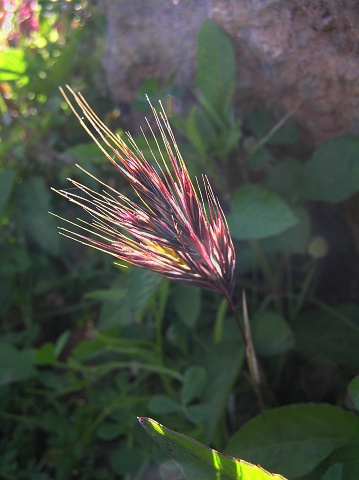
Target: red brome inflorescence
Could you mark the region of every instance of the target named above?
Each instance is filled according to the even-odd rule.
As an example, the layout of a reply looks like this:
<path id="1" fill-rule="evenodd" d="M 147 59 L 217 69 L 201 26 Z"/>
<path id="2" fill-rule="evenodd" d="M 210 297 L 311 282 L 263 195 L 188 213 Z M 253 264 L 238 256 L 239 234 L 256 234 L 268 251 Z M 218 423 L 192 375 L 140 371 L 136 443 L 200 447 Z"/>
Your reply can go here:
<path id="1" fill-rule="evenodd" d="M 236 256 L 226 220 L 218 200 L 214 194 L 208 180 L 204 175 L 202 191 L 197 181 L 195 187 L 180 153 L 166 114 L 161 103 L 159 114 L 150 104 L 159 132 L 158 138 L 147 120 L 148 126 L 156 144 L 159 153 L 155 154 L 148 143 L 156 168 L 147 160 L 128 133 L 128 144 L 118 135 L 109 130 L 92 110 L 81 94 L 75 92 L 68 87 L 80 111 L 75 108 L 63 90 L 63 95 L 82 125 L 110 161 L 128 182 L 136 194 L 134 201 L 99 180 L 103 188 L 99 193 L 74 180 L 68 179 L 77 189 L 76 194 L 71 190 L 54 190 L 70 201 L 80 206 L 93 217 L 91 223 L 80 219 L 78 223 L 68 222 L 82 230 L 80 234 L 60 226 L 60 232 L 66 236 L 106 252 L 123 261 L 142 267 L 169 279 L 209 289 L 222 293 L 230 303 L 233 289 Z"/>

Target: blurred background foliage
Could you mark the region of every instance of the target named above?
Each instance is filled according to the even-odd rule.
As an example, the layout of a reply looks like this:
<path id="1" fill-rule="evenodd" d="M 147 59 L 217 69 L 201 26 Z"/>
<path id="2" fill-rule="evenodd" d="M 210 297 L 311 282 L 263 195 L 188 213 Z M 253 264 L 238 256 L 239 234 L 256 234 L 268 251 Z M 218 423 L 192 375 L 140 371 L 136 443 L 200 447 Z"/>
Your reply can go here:
<path id="1" fill-rule="evenodd" d="M 356 214 L 344 207 L 359 190 L 359 137 L 349 136 L 335 139 L 317 148 L 306 159 L 296 155 L 301 139 L 301 130 L 290 122 L 290 114 L 276 122 L 265 109 L 253 111 L 249 118 L 239 119 L 234 107 L 236 65 L 230 39 L 211 22 L 204 22 L 198 41 L 197 92 L 186 92 L 176 82 L 175 72 L 166 83 L 152 77 L 142 86 L 133 105 L 114 105 L 106 88 L 106 80 L 101 64 L 105 32 L 104 20 L 94 3 L 84 1 L 35 1 L 3 0 L 0 15 L 0 111 L 1 115 L 0 160 L 0 424 L 0 478 L 26 480 L 181 478 L 169 468 L 164 456 L 137 425 L 136 416 L 152 416 L 167 426 L 220 449 L 241 456 L 241 442 L 247 433 L 264 437 L 269 457 L 246 458 L 292 478 L 318 479 L 334 464 L 342 463 L 346 478 L 355 478 L 354 459 L 359 457 L 358 438 L 352 433 L 343 443 L 342 417 L 332 420 L 332 447 L 314 456 L 305 470 L 294 441 L 291 449 L 285 444 L 287 460 L 284 466 L 270 449 L 277 433 L 265 427 L 244 363 L 244 347 L 232 318 L 227 318 L 226 305 L 217 295 L 163 280 L 139 269 L 116 269 L 110 257 L 61 238 L 56 229 L 58 221 L 49 212 L 76 219 L 76 208 L 51 192 L 49 187 L 68 188 L 67 177 L 71 176 L 98 190 L 97 183 L 74 166 L 76 162 L 112 186 L 129 193 L 70 112 L 57 87 L 67 84 L 83 92 L 88 102 L 109 127 L 120 133 L 139 128 L 131 123 L 131 112 L 149 113 L 145 93 L 154 101 L 161 98 L 176 130 L 182 152 L 192 174 L 208 174 L 227 215 L 238 256 L 236 300 L 240 305 L 241 290 L 246 289 L 255 346 L 260 360 L 266 409 L 297 403 L 328 402 L 354 411 L 358 406 L 359 388 L 357 378 L 359 362 L 358 250 Z M 308 419 L 308 444 L 325 440 Z M 135 136 L 145 155 L 148 148 L 142 137 Z M 286 408 L 280 421 L 292 428 Z"/>

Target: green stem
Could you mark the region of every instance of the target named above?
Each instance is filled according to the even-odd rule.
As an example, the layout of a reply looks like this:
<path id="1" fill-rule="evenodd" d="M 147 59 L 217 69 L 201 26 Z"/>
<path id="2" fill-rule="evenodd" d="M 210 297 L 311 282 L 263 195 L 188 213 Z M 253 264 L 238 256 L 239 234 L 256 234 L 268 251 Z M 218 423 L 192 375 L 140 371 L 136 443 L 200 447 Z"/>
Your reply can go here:
<path id="1" fill-rule="evenodd" d="M 137 362 L 136 361 L 108 362 L 104 365 L 92 366 L 84 366 L 72 361 L 65 364 L 59 362 L 56 366 L 70 370 L 72 369 L 86 373 L 89 373 L 97 375 L 105 375 L 109 373 L 114 370 L 125 369 L 135 369 L 147 371 L 153 373 L 166 375 L 177 380 L 182 383 L 183 381 L 183 376 L 176 371 L 166 367 L 160 365 Z"/>
<path id="2" fill-rule="evenodd" d="M 258 260 L 259 265 L 261 269 L 269 287 L 270 292 L 274 297 L 274 302 L 279 313 L 282 309 L 279 299 L 277 297 L 277 280 L 273 275 L 268 261 L 263 252 L 258 241 L 256 240 L 249 240 L 249 243 L 255 254 Z"/>
<path id="3" fill-rule="evenodd" d="M 296 110 L 297 109 L 299 105 L 297 105 L 285 115 L 270 129 L 268 133 L 261 138 L 253 147 L 249 152 L 249 156 L 253 155 L 264 146 L 279 129 L 283 126 Z"/>

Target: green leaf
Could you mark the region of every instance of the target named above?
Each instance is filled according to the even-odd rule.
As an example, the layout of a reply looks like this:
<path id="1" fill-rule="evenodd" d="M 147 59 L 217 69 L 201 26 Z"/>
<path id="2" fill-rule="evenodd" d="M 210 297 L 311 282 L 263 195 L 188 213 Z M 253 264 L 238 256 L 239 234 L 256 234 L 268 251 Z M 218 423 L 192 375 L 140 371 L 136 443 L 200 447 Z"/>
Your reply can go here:
<path id="1" fill-rule="evenodd" d="M 202 25 L 200 30 L 198 39 L 197 62 L 197 82 L 205 108 L 207 108 L 212 115 L 221 117 L 221 120 L 228 119 L 231 110 L 235 84 L 235 59 L 233 47 L 229 38 L 212 20 L 206 20 Z"/>
<path id="2" fill-rule="evenodd" d="M 234 193 L 231 203 L 232 211 L 227 217 L 231 233 L 235 239 L 257 239 L 264 238 L 281 233 L 296 224 L 298 220 L 294 213 L 287 203 L 277 195 L 260 186 L 252 184 L 248 184 L 237 189 Z"/>
<path id="3" fill-rule="evenodd" d="M 58 359 L 69 339 L 71 334 L 71 330 L 65 330 L 65 331 L 61 333 L 57 339 L 55 344 L 54 346 L 54 350 L 55 358 Z"/>
<path id="4" fill-rule="evenodd" d="M 359 307 L 355 305 L 343 305 L 334 310 L 325 310 L 321 308 L 311 309 L 298 317 L 295 324 L 295 331 L 297 347 L 301 354 L 309 358 L 322 354 L 337 363 L 350 367 L 359 368 Z"/>
<path id="5" fill-rule="evenodd" d="M 128 277 L 125 284 L 128 289 L 128 300 L 135 319 L 138 320 L 141 316 L 143 312 L 147 307 L 149 301 L 159 286 L 164 280 L 150 272 L 140 268 L 133 268 Z"/>
<path id="6" fill-rule="evenodd" d="M 88 339 L 84 338 L 86 339 L 80 341 L 73 349 L 71 353 L 72 357 L 83 359 L 88 359 L 99 354 L 104 351 L 105 346 L 103 341 L 96 338 L 92 339 Z"/>
<path id="7" fill-rule="evenodd" d="M 297 141 L 300 137 L 300 132 L 297 126 L 293 124 L 285 124 L 272 135 L 268 141 L 269 144 L 278 145 L 288 145 L 293 143 Z"/>
<path id="8" fill-rule="evenodd" d="M 0 210 L 2 210 L 6 207 L 14 186 L 16 177 L 18 173 L 18 169 L 13 167 L 7 167 L 9 168 L 4 168 L 0 170 Z"/>
<path id="9" fill-rule="evenodd" d="M 104 441 L 110 441 L 114 440 L 124 433 L 126 433 L 126 425 L 121 423 L 104 423 L 98 428 L 97 433 L 98 438 L 99 438 Z"/>
<path id="10" fill-rule="evenodd" d="M 45 342 L 47 343 L 44 343 L 36 350 L 35 355 L 35 360 L 37 364 L 42 365 L 50 365 L 55 363 L 56 359 L 55 355 L 54 344 L 50 342 Z"/>
<path id="11" fill-rule="evenodd" d="M 95 290 L 88 292 L 84 295 L 84 298 L 88 299 L 92 299 L 102 301 L 118 301 L 124 298 L 127 293 L 126 289 L 122 287 L 115 287 L 115 288 L 99 290 Z"/>
<path id="12" fill-rule="evenodd" d="M 187 137 L 197 150 L 203 155 L 210 152 L 210 150 L 214 148 L 216 136 L 216 132 L 213 125 L 208 116 L 202 108 L 194 106 L 191 110 L 185 124 Z"/>
<path id="13" fill-rule="evenodd" d="M 86 162 L 86 166 L 87 164 L 95 162 L 98 158 L 102 163 L 102 157 L 100 153 L 98 145 L 94 142 L 84 143 L 79 144 L 67 149 L 63 152 L 63 156 L 70 157 L 72 161 L 80 164 Z M 86 177 L 89 179 L 92 177 Z"/>
<path id="14" fill-rule="evenodd" d="M 184 381 L 181 389 L 180 396 L 182 405 L 186 405 L 196 398 L 200 396 L 206 383 L 207 379 L 207 372 L 203 367 L 199 366 L 190 366 L 184 374 Z"/>
<path id="15" fill-rule="evenodd" d="M 21 78 L 26 79 L 25 73 L 27 68 L 27 63 L 25 59 L 25 55 L 23 50 L 19 48 L 8 48 L 0 53 L 0 81 L 4 82 L 21 79 Z"/>
<path id="16" fill-rule="evenodd" d="M 137 268 L 121 269 L 122 276 L 116 279 L 114 286 L 108 295 L 103 291 L 96 291 L 95 296 L 99 299 L 105 300 L 101 308 L 100 318 L 98 324 L 98 329 L 103 331 L 116 325 L 129 325 L 139 320 L 146 309 L 152 297 L 163 281 L 161 278 L 143 269 Z"/>
<path id="17" fill-rule="evenodd" d="M 296 206 L 292 208 L 299 221 L 294 226 L 279 234 L 271 237 L 262 241 L 264 251 L 275 251 L 284 252 L 288 254 L 306 254 L 311 237 L 311 223 L 310 216 L 307 210 L 300 206 Z"/>
<path id="18" fill-rule="evenodd" d="M 294 335 L 289 325 L 281 315 L 275 312 L 269 311 L 264 311 L 257 314 L 253 318 L 253 328 L 252 326 L 253 339 L 256 351 L 260 355 L 268 356 L 277 355 L 286 352 L 294 347 Z"/>
<path id="19" fill-rule="evenodd" d="M 338 203 L 349 198 L 359 191 L 359 136 L 345 136 L 330 141 L 318 147 L 315 151 L 310 159 L 305 166 L 305 180 L 303 188 L 303 196 L 311 200 L 321 201 L 325 201 L 333 203 Z"/>
<path id="20" fill-rule="evenodd" d="M 265 168 L 269 163 L 272 157 L 270 150 L 267 147 L 263 146 L 257 150 L 254 154 L 251 154 L 248 160 L 248 168 L 252 171 L 256 172 L 261 170 Z"/>
<path id="21" fill-rule="evenodd" d="M 201 303 L 202 293 L 201 289 L 191 286 L 186 285 L 176 284 L 173 289 L 173 306 L 176 313 L 182 322 L 188 327 L 192 329 L 194 328 L 199 317 L 200 312 L 201 308 Z"/>
<path id="22" fill-rule="evenodd" d="M 249 127 L 252 133 L 259 139 L 269 132 L 271 125 L 272 121 L 272 117 L 269 111 L 265 109 L 259 109 L 252 111 L 249 117 L 248 122 Z"/>
<path id="23" fill-rule="evenodd" d="M 297 200 L 303 191 L 304 173 L 304 167 L 302 163 L 295 159 L 290 157 L 289 157 L 282 160 L 271 169 L 269 174 L 266 180 L 265 185 L 267 188 L 290 201 Z"/>
<path id="24" fill-rule="evenodd" d="M 228 454 L 242 457 L 249 461 L 258 463 L 267 469 L 281 472 L 293 480 L 310 472 L 331 453 L 336 449 L 344 445 L 358 442 L 359 434 L 359 420 L 358 416 L 334 406 L 321 404 L 301 404 L 283 407 L 271 410 L 253 419 L 246 424 L 232 437 L 226 450 Z"/>
<path id="25" fill-rule="evenodd" d="M 4 386 L 16 382 L 22 381 L 36 377 L 38 372 L 35 366 L 35 357 L 33 349 L 27 349 L 19 350 L 8 344 L 4 343 L 0 343 L 0 386 Z"/>
<path id="26" fill-rule="evenodd" d="M 188 406 L 184 411 L 186 418 L 193 423 L 196 424 L 203 422 L 207 420 L 211 414 L 211 410 L 209 406 L 205 404 L 201 403 L 200 404 L 192 405 Z"/>
<path id="27" fill-rule="evenodd" d="M 152 397 L 148 404 L 148 407 L 151 413 L 162 415 L 167 415 L 178 411 L 182 408 L 176 401 L 171 398 L 164 395 L 157 395 Z"/>
<path id="28" fill-rule="evenodd" d="M 222 480 L 257 480 L 284 479 L 279 475 L 271 474 L 258 466 L 249 464 L 245 461 L 233 458 L 222 454 L 182 434 L 176 432 L 165 427 L 153 420 L 145 417 L 142 417 L 138 420 L 152 438 L 179 466 L 188 480 L 207 480 L 211 479 Z"/>
<path id="29" fill-rule="evenodd" d="M 359 411 L 359 376 L 358 376 L 351 380 L 351 381 L 348 386 L 348 392 L 350 395 L 354 403 L 357 410 Z"/>
<path id="30" fill-rule="evenodd" d="M 45 183 L 44 177 L 34 176 L 26 179 L 16 192 L 20 209 L 21 209 L 22 220 L 27 233 L 38 246 L 48 253 L 54 255 L 59 255 L 60 251 L 60 237 L 57 231 L 55 218 L 48 213 L 50 209 L 51 211 L 49 190 Z"/>
<path id="31" fill-rule="evenodd" d="M 359 462 L 359 446 L 358 442 L 355 444 L 349 444 L 342 447 L 337 450 L 330 456 L 329 460 L 331 464 L 339 464 L 343 465 L 343 469 L 342 480 L 358 480 Z"/>
<path id="32" fill-rule="evenodd" d="M 336 463 L 331 466 L 322 477 L 322 480 L 342 480 L 343 465 L 339 463 Z"/>
<path id="33" fill-rule="evenodd" d="M 229 127 L 223 130 L 222 131 L 218 139 L 216 147 L 218 157 L 226 157 L 234 150 L 235 150 L 239 143 L 242 135 L 242 132 L 239 125 L 235 125 L 233 128 Z"/>
<path id="34" fill-rule="evenodd" d="M 110 456 L 110 465 L 112 470 L 116 475 L 123 476 L 132 472 L 141 464 L 143 455 L 140 450 L 132 447 L 122 446 L 112 452 Z"/>

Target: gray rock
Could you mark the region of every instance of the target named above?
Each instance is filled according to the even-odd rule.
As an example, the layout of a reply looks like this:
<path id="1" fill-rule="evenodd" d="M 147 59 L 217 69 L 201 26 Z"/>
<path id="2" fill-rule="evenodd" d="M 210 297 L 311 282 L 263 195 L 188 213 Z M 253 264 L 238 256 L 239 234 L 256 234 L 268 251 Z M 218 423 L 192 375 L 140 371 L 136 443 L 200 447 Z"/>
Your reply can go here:
<path id="1" fill-rule="evenodd" d="M 110 90 L 117 101 L 129 103 L 133 100 L 140 85 L 151 76 L 164 80 L 176 70 L 176 83 L 195 91 L 196 43 L 199 29 L 205 18 L 212 18 L 231 37 L 235 50 L 238 70 L 237 81 L 236 103 L 244 115 L 254 106 L 263 106 L 268 108 L 279 118 L 296 107 L 293 117 L 302 125 L 307 134 L 306 142 L 317 144 L 346 133 L 359 134 L 359 2 L 355 0 L 130 0 L 97 0 L 106 15 L 108 44 L 104 60 Z"/>

